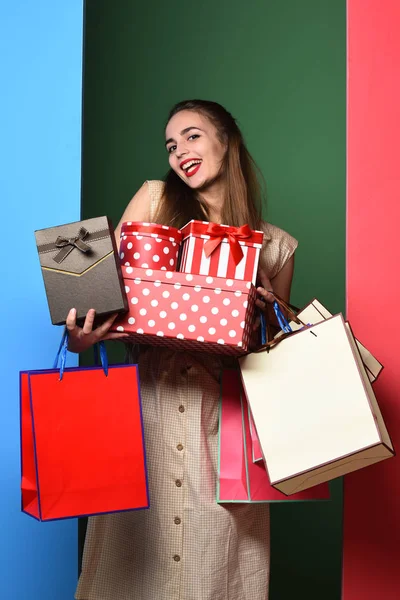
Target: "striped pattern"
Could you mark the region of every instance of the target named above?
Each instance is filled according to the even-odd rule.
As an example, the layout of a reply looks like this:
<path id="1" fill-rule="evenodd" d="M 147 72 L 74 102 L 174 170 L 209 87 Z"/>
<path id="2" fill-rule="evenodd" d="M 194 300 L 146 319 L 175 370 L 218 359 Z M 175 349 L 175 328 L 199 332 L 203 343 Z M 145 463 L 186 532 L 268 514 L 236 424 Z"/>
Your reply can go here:
<path id="1" fill-rule="evenodd" d="M 239 264 L 235 265 L 230 251 L 229 242 L 223 241 L 208 258 L 203 251 L 204 241 L 210 237 L 201 235 L 200 237 L 190 236 L 183 242 L 183 249 L 180 268 L 180 272 L 206 275 L 251 281 L 255 284 L 261 245 L 248 246 L 241 242 L 238 243 L 242 246 L 243 257 Z"/>

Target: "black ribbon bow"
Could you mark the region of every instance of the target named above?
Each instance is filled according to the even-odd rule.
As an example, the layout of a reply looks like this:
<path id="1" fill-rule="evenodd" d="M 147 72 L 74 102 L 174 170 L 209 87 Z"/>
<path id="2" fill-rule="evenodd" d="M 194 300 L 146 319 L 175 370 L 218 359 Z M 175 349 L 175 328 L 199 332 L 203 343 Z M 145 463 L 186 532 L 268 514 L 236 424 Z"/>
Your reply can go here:
<path id="1" fill-rule="evenodd" d="M 54 258 L 53 260 L 59 264 L 71 253 L 74 248 L 76 248 L 82 252 L 86 253 L 91 251 L 91 246 L 83 241 L 86 239 L 89 233 L 84 227 L 81 227 L 76 237 L 67 238 L 60 236 L 56 239 L 55 246 L 61 249 Z"/>

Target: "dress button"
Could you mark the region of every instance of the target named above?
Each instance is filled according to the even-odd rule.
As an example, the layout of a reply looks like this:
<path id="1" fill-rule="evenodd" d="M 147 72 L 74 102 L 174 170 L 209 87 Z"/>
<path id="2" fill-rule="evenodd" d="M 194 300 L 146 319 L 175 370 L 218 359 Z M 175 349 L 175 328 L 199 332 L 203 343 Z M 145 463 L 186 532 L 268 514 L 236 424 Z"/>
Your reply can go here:
<path id="1" fill-rule="evenodd" d="M 179 562 L 181 560 L 179 555 L 174 555 L 173 559 L 174 559 L 175 562 Z"/>
<path id="2" fill-rule="evenodd" d="M 175 517 L 174 522 L 176 525 L 182 524 L 181 523 L 181 519 L 179 517 Z"/>
<path id="3" fill-rule="evenodd" d="M 182 485 L 182 481 L 178 479 L 175 481 L 176 487 L 181 487 Z"/>
<path id="4" fill-rule="evenodd" d="M 177 446 L 177 450 L 180 451 L 184 450 L 183 449 L 183 446 L 180 442 Z"/>
<path id="5" fill-rule="evenodd" d="M 178 411 L 179 409 L 179 412 L 183 413 L 185 411 L 185 407 L 182 405 L 180 405 Z"/>

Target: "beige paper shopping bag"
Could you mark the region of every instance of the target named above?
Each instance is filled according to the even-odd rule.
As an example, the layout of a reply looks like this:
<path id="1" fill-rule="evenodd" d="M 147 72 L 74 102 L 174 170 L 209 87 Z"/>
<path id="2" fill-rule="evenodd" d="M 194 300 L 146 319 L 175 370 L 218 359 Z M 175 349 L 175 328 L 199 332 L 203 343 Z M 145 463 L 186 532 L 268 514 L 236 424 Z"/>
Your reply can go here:
<path id="1" fill-rule="evenodd" d="M 316 298 L 296 314 L 303 323 L 310 324 L 316 324 L 333 316 Z M 384 367 L 359 340 L 355 339 L 363 363 L 370 381 L 373 383 L 377 378 Z M 290 326 L 293 331 L 296 331 L 302 327 L 302 324 L 297 323 L 294 321 L 290 321 Z M 277 337 L 282 335 L 282 332 L 278 332 Z"/>
<path id="2" fill-rule="evenodd" d="M 311 327 L 297 331 L 281 341 L 269 351 L 250 354 L 239 360 L 244 387 L 254 420 L 272 486 L 289 495 L 380 461 L 394 455 L 393 447 L 353 335 L 349 326 L 339 314 Z"/>

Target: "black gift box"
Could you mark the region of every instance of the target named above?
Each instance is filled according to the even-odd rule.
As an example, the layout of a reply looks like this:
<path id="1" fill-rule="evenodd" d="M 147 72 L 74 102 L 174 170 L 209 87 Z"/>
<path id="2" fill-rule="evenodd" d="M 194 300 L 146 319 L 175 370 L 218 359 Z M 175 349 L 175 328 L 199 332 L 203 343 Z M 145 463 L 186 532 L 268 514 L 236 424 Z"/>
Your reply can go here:
<path id="1" fill-rule="evenodd" d="M 100 217 L 35 231 L 36 240 L 52 323 L 56 325 L 64 324 L 70 308 L 76 308 L 78 321 L 84 319 L 89 309 L 94 307 L 97 318 L 113 313 L 126 311 L 128 306 L 113 229 L 109 217 Z"/>

